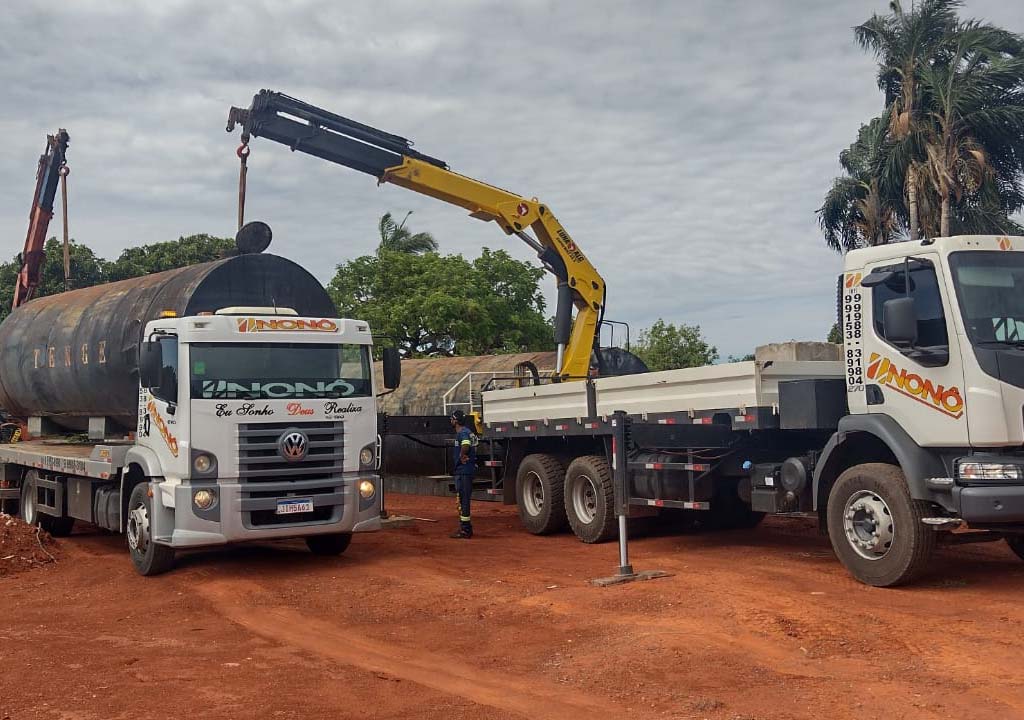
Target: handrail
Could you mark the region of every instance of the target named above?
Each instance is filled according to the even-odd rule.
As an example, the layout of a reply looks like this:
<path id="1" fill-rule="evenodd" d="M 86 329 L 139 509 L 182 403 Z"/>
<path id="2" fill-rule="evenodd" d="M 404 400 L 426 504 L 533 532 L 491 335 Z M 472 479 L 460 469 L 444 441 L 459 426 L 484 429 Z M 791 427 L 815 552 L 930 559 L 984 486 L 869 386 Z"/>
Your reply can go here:
<path id="1" fill-rule="evenodd" d="M 481 383 L 481 388 L 475 393 L 479 395 L 496 380 L 514 380 L 524 378 L 514 370 L 491 370 L 487 371 L 475 370 L 467 372 L 442 395 L 442 402 L 445 415 L 450 413 L 449 408 L 468 408 L 468 412 L 472 412 L 476 408 L 474 404 L 474 377 L 488 377 L 487 382 Z M 461 390 L 463 385 L 468 385 L 468 401 L 454 400 L 455 395 Z M 542 376 L 550 376 L 553 371 L 541 371 Z"/>

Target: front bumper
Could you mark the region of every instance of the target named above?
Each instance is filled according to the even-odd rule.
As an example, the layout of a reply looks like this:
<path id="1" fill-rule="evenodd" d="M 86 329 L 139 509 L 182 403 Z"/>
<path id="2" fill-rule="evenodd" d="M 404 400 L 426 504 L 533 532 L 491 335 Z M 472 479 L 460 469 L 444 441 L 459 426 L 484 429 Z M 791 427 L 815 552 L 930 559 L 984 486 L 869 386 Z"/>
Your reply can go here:
<path id="1" fill-rule="evenodd" d="M 985 486 L 953 487 L 954 504 L 959 508 L 959 517 L 969 524 L 1024 524 L 1024 485 L 987 485 Z"/>
<path id="2" fill-rule="evenodd" d="M 369 473 L 351 473 L 338 478 L 316 481 L 243 482 L 234 479 L 221 479 L 215 482 L 154 483 L 154 494 L 153 531 L 155 540 L 175 548 L 201 547 L 248 541 L 302 537 L 325 534 L 368 532 L 380 530 L 381 484 L 379 476 Z M 314 513 L 291 516 L 274 514 L 278 500 L 308 498 L 313 501 Z M 205 511 L 197 509 L 192 500 L 194 491 L 201 488 L 215 489 L 218 497 L 217 505 Z M 362 480 L 371 480 L 378 490 L 370 499 L 362 499 L 357 489 Z"/>

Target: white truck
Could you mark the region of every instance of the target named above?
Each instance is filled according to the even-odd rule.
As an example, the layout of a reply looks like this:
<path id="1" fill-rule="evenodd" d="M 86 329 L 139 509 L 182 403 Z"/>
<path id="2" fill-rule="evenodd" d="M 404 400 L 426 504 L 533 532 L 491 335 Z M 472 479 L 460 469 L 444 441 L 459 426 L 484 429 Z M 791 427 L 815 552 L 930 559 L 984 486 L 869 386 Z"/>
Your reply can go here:
<path id="1" fill-rule="evenodd" d="M 143 576 L 169 570 L 176 551 L 247 541 L 302 537 L 314 554 L 343 553 L 354 533 L 378 530 L 381 510 L 375 383 L 371 358 L 372 333 L 365 322 L 333 317 L 333 306 L 320 284 L 301 267 L 276 256 L 251 254 L 29 301 L 0 324 L 0 403 L 9 414 L 27 419 L 27 439 L 0 445 L 0 498 L 5 508 L 57 535 L 67 535 L 78 520 L 126 534 L 131 561 Z M 400 377 L 396 352 L 385 352 L 387 384 L 397 386 Z"/>
<path id="2" fill-rule="evenodd" d="M 651 508 L 680 510 L 692 521 L 727 527 L 755 526 L 766 513 L 816 514 L 843 565 L 862 583 L 889 587 L 913 580 L 926 568 L 937 542 L 969 542 L 1004 539 L 1018 556 L 1024 557 L 1024 237 L 963 236 L 887 245 L 848 252 L 838 289 L 839 322 L 843 332 L 843 362 L 747 362 L 681 370 L 493 390 L 482 394 L 482 418 L 488 438 L 503 438 L 498 460 L 506 502 L 517 502 L 524 527 L 540 535 L 569 526 L 584 543 L 608 540 L 616 534 L 616 515 Z"/>

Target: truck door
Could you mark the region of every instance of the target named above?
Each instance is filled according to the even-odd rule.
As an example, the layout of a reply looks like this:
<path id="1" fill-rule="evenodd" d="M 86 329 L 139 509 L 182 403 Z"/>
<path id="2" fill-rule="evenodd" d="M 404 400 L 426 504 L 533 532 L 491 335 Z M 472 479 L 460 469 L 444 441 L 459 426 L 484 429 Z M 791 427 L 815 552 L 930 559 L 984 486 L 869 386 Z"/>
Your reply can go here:
<path id="1" fill-rule="evenodd" d="M 182 435 L 179 417 L 184 417 L 179 408 L 179 385 L 178 381 L 179 349 L 178 338 L 174 335 L 165 335 L 157 339 L 160 351 L 159 382 L 140 393 L 139 424 L 137 433 L 141 444 L 146 445 L 156 452 L 165 470 L 175 468 L 180 464 L 179 456 L 184 457 L 178 440 Z M 186 396 L 182 405 L 187 411 L 188 401 Z"/>
<path id="2" fill-rule="evenodd" d="M 963 368 L 952 319 L 957 305 L 949 295 L 943 275 L 944 270 L 937 254 L 922 254 L 867 265 L 864 281 L 866 320 L 864 332 L 865 376 L 865 398 L 868 412 L 891 416 L 921 446 L 962 446 L 968 444 L 967 418 L 964 411 Z M 883 312 L 888 302 L 906 297 L 911 298 L 916 319 L 916 340 L 909 342 L 887 338 Z M 896 336 L 895 328 L 890 328 L 890 335 Z"/>

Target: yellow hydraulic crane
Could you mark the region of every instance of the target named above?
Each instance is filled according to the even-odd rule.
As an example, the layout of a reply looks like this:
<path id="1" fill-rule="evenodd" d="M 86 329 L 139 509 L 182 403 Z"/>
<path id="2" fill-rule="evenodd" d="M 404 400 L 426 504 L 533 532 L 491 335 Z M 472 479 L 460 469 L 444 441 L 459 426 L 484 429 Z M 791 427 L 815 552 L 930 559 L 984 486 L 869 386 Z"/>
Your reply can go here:
<path id="1" fill-rule="evenodd" d="M 311 155 L 375 176 L 379 183 L 391 183 L 466 209 L 473 218 L 496 222 L 506 234 L 518 236 L 536 251 L 544 267 L 556 276 L 558 287 L 554 336 L 557 348 L 556 374 L 560 380 L 582 380 L 590 374 L 592 352 L 600 360 L 598 342 L 606 295 L 605 281 L 545 204 L 450 171 L 446 163 L 414 150 L 410 140 L 362 124 L 274 91 L 261 90 L 247 109 L 231 107 L 226 130 L 242 125 L 242 145 L 237 152 L 243 163 L 243 181 L 249 141 L 252 136 L 270 139 Z"/>

